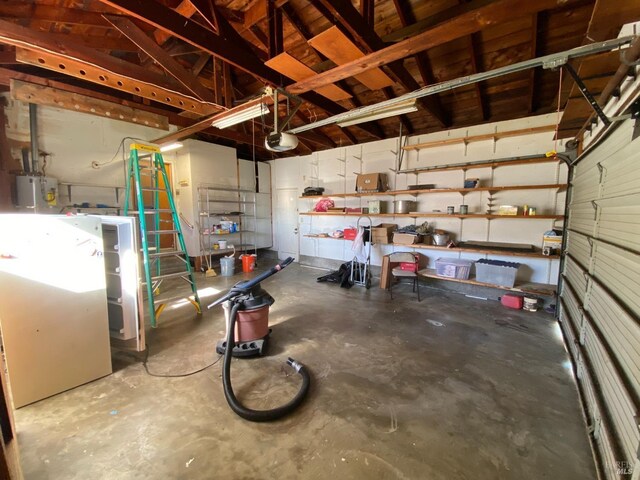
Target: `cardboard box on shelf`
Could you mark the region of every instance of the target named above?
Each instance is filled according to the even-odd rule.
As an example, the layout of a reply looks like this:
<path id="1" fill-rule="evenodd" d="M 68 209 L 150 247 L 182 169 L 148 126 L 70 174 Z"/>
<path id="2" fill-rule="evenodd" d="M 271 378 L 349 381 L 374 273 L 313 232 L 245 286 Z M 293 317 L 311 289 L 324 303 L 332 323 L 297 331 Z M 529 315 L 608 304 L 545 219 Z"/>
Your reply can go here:
<path id="1" fill-rule="evenodd" d="M 554 253 L 561 250 L 562 246 L 563 237 L 562 230 L 556 229 L 548 231 L 543 234 L 543 241 L 542 248 L 543 250 L 547 247 Z"/>
<path id="2" fill-rule="evenodd" d="M 519 208 L 518 206 L 508 205 L 500 205 L 498 208 L 498 215 L 513 216 L 515 216 L 519 214 Z"/>
<path id="3" fill-rule="evenodd" d="M 385 202 L 383 202 L 379 200 L 369 200 L 368 203 L 369 214 L 377 214 L 386 213 L 386 208 Z"/>
<path id="4" fill-rule="evenodd" d="M 369 174 L 358 174 L 356 182 L 356 192 L 360 193 L 383 192 L 388 190 L 388 182 L 386 173 L 371 173 Z"/>
<path id="5" fill-rule="evenodd" d="M 397 229 L 397 224 L 390 224 L 383 223 L 372 227 L 372 238 L 374 244 L 388 244 L 392 243 L 393 232 Z"/>
<path id="6" fill-rule="evenodd" d="M 393 243 L 409 245 L 414 244 L 421 243 L 422 239 L 422 235 L 417 234 L 401 233 L 395 232 L 393 235 Z"/>

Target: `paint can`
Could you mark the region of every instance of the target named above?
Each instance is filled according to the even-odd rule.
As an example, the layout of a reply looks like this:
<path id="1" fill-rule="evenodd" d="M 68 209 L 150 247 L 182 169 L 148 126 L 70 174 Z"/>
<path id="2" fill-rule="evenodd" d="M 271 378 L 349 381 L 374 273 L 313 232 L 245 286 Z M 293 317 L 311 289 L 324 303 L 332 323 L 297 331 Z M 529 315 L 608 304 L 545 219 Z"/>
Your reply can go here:
<path id="1" fill-rule="evenodd" d="M 463 215 L 467 215 L 468 213 L 468 205 L 460 205 L 459 208 L 460 214 Z"/>
<path id="2" fill-rule="evenodd" d="M 448 206 L 447 209 L 447 214 L 449 214 L 451 215 L 455 213 L 455 207 L 453 206 Z"/>
<path id="3" fill-rule="evenodd" d="M 534 297 L 524 297 L 523 306 L 523 310 L 529 311 L 532 312 L 536 312 L 538 309 L 538 298 Z"/>

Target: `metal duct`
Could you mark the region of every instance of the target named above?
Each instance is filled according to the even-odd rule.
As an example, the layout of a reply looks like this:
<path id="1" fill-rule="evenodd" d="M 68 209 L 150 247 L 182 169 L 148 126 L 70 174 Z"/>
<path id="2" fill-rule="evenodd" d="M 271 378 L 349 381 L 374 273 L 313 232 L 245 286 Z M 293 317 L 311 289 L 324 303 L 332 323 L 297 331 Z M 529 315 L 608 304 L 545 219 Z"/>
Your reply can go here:
<path id="1" fill-rule="evenodd" d="M 38 174 L 39 168 L 39 156 L 38 141 L 37 137 L 38 133 L 37 128 L 37 105 L 30 103 L 29 106 L 30 135 L 32 163 L 32 167 L 31 170 L 34 174 Z"/>

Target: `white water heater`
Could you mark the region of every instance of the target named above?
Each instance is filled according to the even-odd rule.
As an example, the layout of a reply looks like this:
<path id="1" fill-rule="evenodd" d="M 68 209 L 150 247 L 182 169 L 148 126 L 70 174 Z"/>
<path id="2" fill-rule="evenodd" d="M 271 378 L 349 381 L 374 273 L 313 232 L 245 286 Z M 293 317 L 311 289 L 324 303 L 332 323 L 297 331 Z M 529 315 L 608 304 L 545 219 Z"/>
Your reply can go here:
<path id="1" fill-rule="evenodd" d="M 44 210 L 48 210 L 57 205 L 58 189 L 58 182 L 55 178 L 33 175 L 22 175 L 16 177 L 18 207 L 21 208 L 33 209 L 37 212 Z"/>

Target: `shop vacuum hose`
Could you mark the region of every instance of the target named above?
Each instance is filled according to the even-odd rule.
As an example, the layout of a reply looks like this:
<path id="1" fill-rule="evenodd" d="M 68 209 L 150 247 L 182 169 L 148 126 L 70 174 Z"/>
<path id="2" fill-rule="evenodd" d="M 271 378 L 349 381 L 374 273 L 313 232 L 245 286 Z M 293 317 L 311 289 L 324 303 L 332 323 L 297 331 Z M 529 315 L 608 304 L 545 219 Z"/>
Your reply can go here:
<path id="1" fill-rule="evenodd" d="M 234 393 L 231 381 L 231 363 L 233 347 L 235 343 L 235 327 L 238 312 L 242 306 L 238 303 L 234 303 L 233 299 L 241 294 L 245 293 L 265 279 L 281 270 L 292 262 L 293 258 L 289 257 L 280 264 L 250 280 L 234 286 L 229 293 L 210 305 L 209 308 L 226 300 L 231 300 L 231 306 L 223 363 L 223 384 L 225 397 L 228 404 L 235 413 L 246 420 L 256 422 L 265 422 L 280 419 L 293 411 L 302 404 L 309 390 L 310 384 L 310 374 L 304 365 L 289 357 L 286 363 L 298 372 L 302 379 L 302 384 L 296 395 L 287 404 L 268 410 L 256 410 L 248 408 L 241 404 Z"/>
<path id="2" fill-rule="evenodd" d="M 223 365 L 223 384 L 225 397 L 231 409 L 238 415 L 247 420 L 255 422 L 264 422 L 276 420 L 285 416 L 297 408 L 303 401 L 308 392 L 310 385 L 310 376 L 305 366 L 289 357 L 286 363 L 292 367 L 299 373 L 302 378 L 302 384 L 296 395 L 287 403 L 281 406 L 268 410 L 253 410 L 242 405 L 235 395 L 231 383 L 231 374 L 230 370 L 232 355 L 232 350 L 229 346 L 235 345 L 235 326 L 237 314 L 240 306 L 236 303 L 232 308 L 230 314 L 230 323 L 228 329 Z"/>

